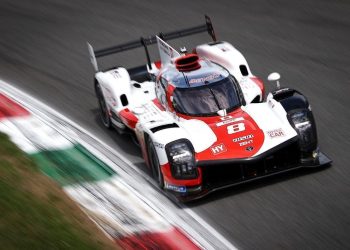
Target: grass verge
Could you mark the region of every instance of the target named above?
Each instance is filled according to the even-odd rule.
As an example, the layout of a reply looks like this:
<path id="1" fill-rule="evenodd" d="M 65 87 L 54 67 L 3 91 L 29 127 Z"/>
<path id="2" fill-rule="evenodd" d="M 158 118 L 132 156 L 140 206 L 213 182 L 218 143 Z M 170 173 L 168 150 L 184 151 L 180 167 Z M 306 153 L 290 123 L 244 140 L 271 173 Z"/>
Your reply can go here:
<path id="1" fill-rule="evenodd" d="M 0 133 L 0 241 L 1 249 L 116 249 L 115 243 L 108 239 L 97 227 L 79 208 L 58 186 L 54 181 L 50 180 L 47 176 L 43 175 L 32 161 L 10 141 L 6 135 Z"/>

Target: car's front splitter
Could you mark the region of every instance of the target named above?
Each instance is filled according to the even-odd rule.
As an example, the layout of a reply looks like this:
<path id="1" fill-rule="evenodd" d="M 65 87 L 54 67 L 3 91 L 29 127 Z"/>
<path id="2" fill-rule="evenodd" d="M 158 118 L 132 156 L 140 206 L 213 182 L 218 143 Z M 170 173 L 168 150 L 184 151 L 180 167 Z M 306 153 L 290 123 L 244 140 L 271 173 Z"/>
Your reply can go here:
<path id="1" fill-rule="evenodd" d="M 179 192 L 172 190 L 166 190 L 170 195 L 173 198 L 180 202 L 184 203 L 202 198 L 207 195 L 211 193 L 219 190 L 228 188 L 255 181 L 272 176 L 279 175 L 302 168 L 316 168 L 331 165 L 332 161 L 329 157 L 324 154 L 320 152 L 317 158 L 311 162 L 303 163 L 293 166 L 291 166 L 283 170 L 268 173 L 258 176 L 254 176 L 244 179 L 238 181 L 234 181 L 230 183 L 224 183 L 221 185 L 209 185 L 205 183 L 202 185 L 186 187 L 186 192 Z"/>

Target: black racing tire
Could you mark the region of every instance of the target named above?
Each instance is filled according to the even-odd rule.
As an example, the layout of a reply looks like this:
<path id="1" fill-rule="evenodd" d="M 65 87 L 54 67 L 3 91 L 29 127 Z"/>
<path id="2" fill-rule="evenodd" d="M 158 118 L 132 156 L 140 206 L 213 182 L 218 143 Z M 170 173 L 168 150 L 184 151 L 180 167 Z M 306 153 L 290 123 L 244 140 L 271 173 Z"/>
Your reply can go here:
<path id="1" fill-rule="evenodd" d="M 160 188 L 163 189 L 164 187 L 164 178 L 160 168 L 159 160 L 157 155 L 156 150 L 152 141 L 150 137 L 147 137 L 147 149 L 149 164 L 151 168 L 152 175 L 154 179 L 157 183 Z"/>
<path id="2" fill-rule="evenodd" d="M 100 113 L 100 117 L 103 124 L 106 128 L 111 129 L 112 126 L 108 109 L 104 97 L 102 93 L 102 90 L 99 83 L 96 83 L 95 86 L 96 98 L 97 96 L 99 107 Z"/>

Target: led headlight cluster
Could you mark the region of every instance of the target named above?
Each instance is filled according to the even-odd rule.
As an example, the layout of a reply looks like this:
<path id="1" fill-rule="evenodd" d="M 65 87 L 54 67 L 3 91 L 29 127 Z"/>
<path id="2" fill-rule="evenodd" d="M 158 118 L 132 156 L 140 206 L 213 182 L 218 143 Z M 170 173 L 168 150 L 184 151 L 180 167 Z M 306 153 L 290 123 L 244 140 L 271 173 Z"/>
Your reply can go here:
<path id="1" fill-rule="evenodd" d="M 197 177 L 197 170 L 195 166 L 194 150 L 192 145 L 189 141 L 185 139 L 181 139 L 168 144 L 165 147 L 171 169 L 171 172 L 174 178 L 179 179 L 192 179 Z"/>
<path id="2" fill-rule="evenodd" d="M 296 112 L 291 115 L 291 119 L 292 119 L 295 126 L 298 130 L 304 131 L 310 128 L 311 126 L 310 120 L 308 119 L 307 112 L 306 110 L 304 110 Z"/>
<path id="3" fill-rule="evenodd" d="M 302 152 L 310 152 L 314 151 L 317 146 L 317 142 L 316 129 L 314 119 L 311 111 L 304 109 L 306 110 L 301 110 L 290 114 L 290 118 L 294 125 L 298 133 L 300 138 L 299 142 L 300 148 Z"/>

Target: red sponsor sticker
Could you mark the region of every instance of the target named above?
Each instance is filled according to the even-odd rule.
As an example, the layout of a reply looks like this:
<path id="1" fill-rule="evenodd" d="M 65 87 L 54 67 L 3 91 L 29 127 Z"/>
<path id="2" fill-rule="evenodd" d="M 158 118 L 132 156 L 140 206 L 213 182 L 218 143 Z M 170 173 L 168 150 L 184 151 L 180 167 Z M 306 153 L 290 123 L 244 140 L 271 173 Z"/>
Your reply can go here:
<path id="1" fill-rule="evenodd" d="M 211 147 L 211 150 L 214 155 L 216 155 L 227 151 L 227 150 L 224 144 L 222 143 Z"/>

